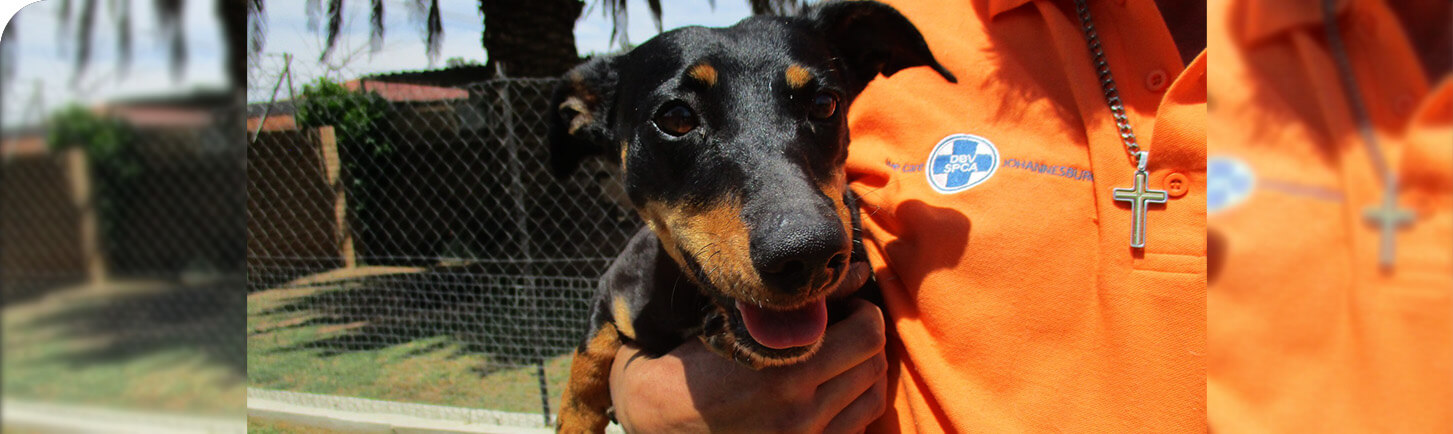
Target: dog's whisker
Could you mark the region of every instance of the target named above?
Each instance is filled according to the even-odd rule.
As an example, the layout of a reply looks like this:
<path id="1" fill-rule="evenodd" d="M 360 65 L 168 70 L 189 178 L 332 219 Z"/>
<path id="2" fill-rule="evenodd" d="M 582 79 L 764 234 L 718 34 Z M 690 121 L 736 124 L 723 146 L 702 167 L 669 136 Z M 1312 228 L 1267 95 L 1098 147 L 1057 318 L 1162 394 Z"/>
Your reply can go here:
<path id="1" fill-rule="evenodd" d="M 712 254 L 708 256 L 705 262 L 709 262 L 715 255 L 721 253 L 721 250 L 714 250 Z M 705 246 L 703 246 L 703 249 L 708 248 L 714 245 L 716 243 L 709 243 Z M 674 285 L 671 296 L 674 304 L 675 288 Z M 714 267 L 712 270 L 704 273 L 705 274 L 710 274 L 716 271 Z M 699 253 L 692 255 L 695 256 L 699 256 Z M 705 275 L 701 277 L 706 277 Z"/>

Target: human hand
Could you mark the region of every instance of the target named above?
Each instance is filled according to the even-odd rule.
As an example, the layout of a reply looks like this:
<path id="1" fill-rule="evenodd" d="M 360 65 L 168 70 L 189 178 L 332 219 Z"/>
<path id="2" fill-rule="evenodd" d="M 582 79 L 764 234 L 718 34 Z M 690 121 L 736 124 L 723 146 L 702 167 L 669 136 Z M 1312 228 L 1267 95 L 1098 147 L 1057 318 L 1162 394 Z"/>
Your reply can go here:
<path id="1" fill-rule="evenodd" d="M 877 306 L 859 299 L 852 299 L 850 316 L 826 329 L 822 348 L 809 359 L 793 365 L 753 370 L 716 354 L 695 339 L 654 360 L 628 345 L 618 351 L 610 377 L 610 388 L 617 419 L 628 432 L 762 432 L 860 432 L 886 409 L 886 369 L 884 319 Z"/>

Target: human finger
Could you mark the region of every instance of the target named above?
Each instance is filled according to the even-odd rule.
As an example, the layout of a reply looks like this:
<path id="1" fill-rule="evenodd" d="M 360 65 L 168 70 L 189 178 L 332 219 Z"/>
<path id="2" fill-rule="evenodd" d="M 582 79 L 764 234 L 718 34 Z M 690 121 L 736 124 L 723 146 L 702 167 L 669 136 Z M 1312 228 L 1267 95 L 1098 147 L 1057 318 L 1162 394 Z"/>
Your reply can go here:
<path id="1" fill-rule="evenodd" d="M 872 386 L 841 411 L 828 423 L 823 432 L 830 433 L 853 432 L 863 432 L 869 424 L 883 415 L 888 405 L 886 395 L 887 385 L 886 376 L 883 376 Z"/>

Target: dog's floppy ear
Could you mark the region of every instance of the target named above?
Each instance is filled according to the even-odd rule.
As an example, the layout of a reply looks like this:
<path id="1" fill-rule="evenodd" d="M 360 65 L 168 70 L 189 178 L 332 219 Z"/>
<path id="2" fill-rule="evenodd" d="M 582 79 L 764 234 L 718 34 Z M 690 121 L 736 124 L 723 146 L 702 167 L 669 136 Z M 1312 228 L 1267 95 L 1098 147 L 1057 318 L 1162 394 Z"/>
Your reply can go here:
<path id="1" fill-rule="evenodd" d="M 614 56 L 601 56 L 575 67 L 564 75 L 563 80 L 554 90 L 550 105 L 550 162 L 553 173 L 558 177 L 566 177 L 585 159 L 593 156 L 608 155 L 615 146 L 608 123 L 611 108 L 614 103 L 617 78 Z"/>
<path id="2" fill-rule="evenodd" d="M 875 1 L 866 0 L 862 1 L 838 1 L 821 4 L 807 15 L 813 27 L 822 34 L 836 55 L 841 59 L 855 88 L 858 92 L 880 73 L 887 77 L 903 69 L 919 66 L 928 66 L 952 83 L 957 83 L 956 78 L 937 62 L 917 28 L 905 17 L 892 7 Z"/>

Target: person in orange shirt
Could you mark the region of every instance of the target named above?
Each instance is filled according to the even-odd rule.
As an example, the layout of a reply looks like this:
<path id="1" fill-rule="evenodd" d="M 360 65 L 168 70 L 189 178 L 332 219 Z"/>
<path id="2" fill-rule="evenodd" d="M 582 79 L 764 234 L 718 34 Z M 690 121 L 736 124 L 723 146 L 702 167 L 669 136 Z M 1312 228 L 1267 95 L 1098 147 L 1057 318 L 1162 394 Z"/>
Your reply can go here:
<path id="1" fill-rule="evenodd" d="M 848 167 L 851 186 L 860 197 L 865 242 L 885 299 L 886 326 L 876 307 L 863 303 L 851 317 L 830 327 L 821 353 L 798 365 L 752 371 L 720 358 L 693 341 L 656 360 L 639 356 L 629 345 L 618 353 L 610 385 L 618 419 L 629 431 L 734 430 L 1027 432 L 1032 431 L 1205 431 L 1205 206 L 1206 202 L 1204 4 L 1184 1 L 1112 0 L 964 0 L 946 2 L 888 1 L 918 26 L 938 60 L 960 80 L 948 84 L 926 69 L 910 69 L 873 81 L 851 106 L 849 121 L 852 137 Z"/>
<path id="2" fill-rule="evenodd" d="M 1210 4 L 1209 45 L 1220 54 L 1209 76 L 1209 231 L 1211 254 L 1208 305 L 1208 421 L 1213 432 L 1453 432 L 1453 218 L 1453 82 L 1447 75 L 1449 6 L 1448 2 L 1362 0 L 1261 2 L 1245 0 L 1217 0 Z M 1411 44 L 1403 24 L 1421 34 L 1441 36 Z M 1439 85 L 1430 87 L 1429 72 L 1443 76 Z M 1420 65 L 1420 51 L 1430 61 Z"/>

